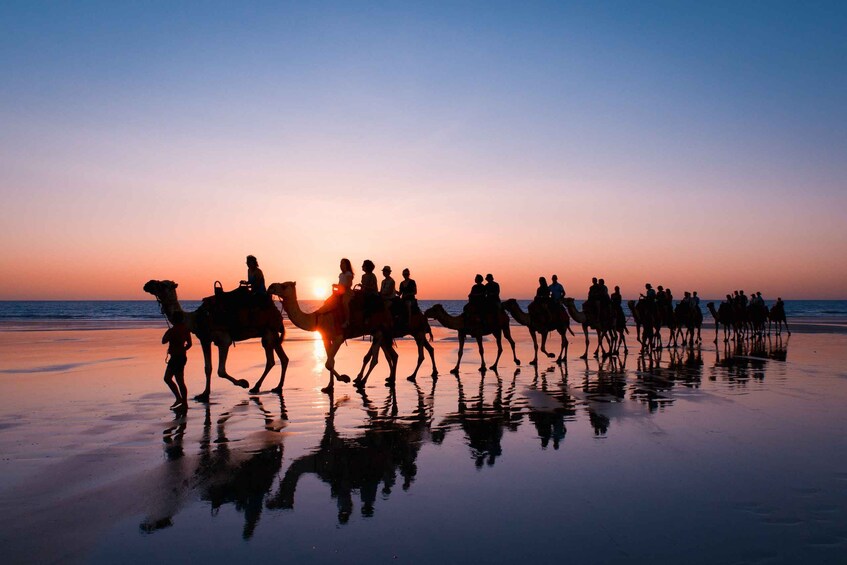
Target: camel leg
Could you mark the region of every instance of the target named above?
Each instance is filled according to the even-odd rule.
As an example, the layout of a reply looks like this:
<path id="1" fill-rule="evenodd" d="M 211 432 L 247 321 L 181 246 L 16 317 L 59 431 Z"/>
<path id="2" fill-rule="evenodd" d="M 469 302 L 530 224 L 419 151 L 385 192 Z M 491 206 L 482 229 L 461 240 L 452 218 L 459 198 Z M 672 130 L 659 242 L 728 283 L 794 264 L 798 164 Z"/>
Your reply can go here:
<path id="1" fill-rule="evenodd" d="M 556 355 L 550 352 L 546 352 L 546 343 L 549 332 L 544 332 L 542 335 L 542 341 L 541 348 L 542 352 L 545 352 L 548 358 L 552 358 L 556 357 Z"/>
<path id="2" fill-rule="evenodd" d="M 415 382 L 417 373 L 424 360 L 423 347 L 424 342 L 425 344 L 425 336 L 416 335 L 415 338 L 417 349 L 418 356 L 416 366 L 413 373 L 406 379 L 411 382 Z"/>
<path id="3" fill-rule="evenodd" d="M 788 336 L 792 335 L 788 325 L 787 320 L 784 321 L 785 326 Z"/>
<path id="4" fill-rule="evenodd" d="M 480 356 L 480 366 L 479 370 L 482 374 L 486 371 L 486 367 L 484 359 L 484 355 L 483 336 L 479 335 L 476 339 L 477 339 L 478 348 Z M 502 351 L 502 347 L 498 338 L 497 342 L 498 350 L 498 358 L 499 360 L 499 355 Z M 496 360 L 495 362 L 495 368 L 496 366 Z"/>
<path id="5" fill-rule="evenodd" d="M 373 356 L 373 346 L 368 351 L 363 358 L 362 365 L 359 372 L 355 378 L 353 382 L 357 382 L 361 381 L 364 375 L 365 369 L 367 365 L 371 360 Z"/>
<path id="6" fill-rule="evenodd" d="M 599 356 L 599 352 L 602 345 L 602 342 L 604 334 L 603 333 L 602 335 L 600 330 L 596 330 L 597 338 L 597 345 L 594 352 L 593 353 L 593 357 L 598 358 Z"/>
<path id="7" fill-rule="evenodd" d="M 262 384 L 265 378 L 275 364 L 273 346 L 268 341 L 266 337 L 262 337 L 262 344 L 266 357 L 266 363 L 264 371 L 256 383 L 249 391 L 251 394 L 255 394 L 259 393 Z"/>
<path id="8" fill-rule="evenodd" d="M 368 378 L 378 363 L 379 355 L 380 342 L 376 340 L 373 340 L 371 346 L 363 359 L 363 364 L 360 372 L 354 380 L 354 384 L 364 386 L 366 383 Z M 366 374 L 365 372 L 365 368 L 368 364 L 369 362 L 370 364 Z"/>
<path id="9" fill-rule="evenodd" d="M 426 342 L 425 335 L 423 341 L 423 346 L 427 351 L 431 359 L 432 365 L 432 371 L 431 378 L 436 379 L 438 375 L 435 359 L 433 346 L 427 341 Z"/>
<path id="10" fill-rule="evenodd" d="M 326 338 L 324 338 L 324 343 L 327 356 L 327 360 L 325 364 L 326 369 L 329 371 L 329 381 L 326 387 L 322 388 L 322 392 L 327 393 L 331 393 L 334 389 L 334 379 L 341 376 L 335 371 L 335 356 L 344 340 L 340 338 L 330 341 Z"/>
<path id="11" fill-rule="evenodd" d="M 210 340 L 201 340 L 201 347 L 203 352 L 204 360 L 205 384 L 204 392 L 194 397 L 194 401 L 204 402 L 208 402 L 210 397 L 210 386 L 212 370 L 212 345 Z"/>
<path id="12" fill-rule="evenodd" d="M 566 361 L 568 342 L 567 335 L 566 331 L 559 330 L 561 338 L 561 346 L 559 354 L 557 358 L 557 365 L 565 361 Z"/>
<path id="13" fill-rule="evenodd" d="M 626 331 L 621 331 L 620 334 L 620 341 L 623 346 L 624 351 L 624 355 L 628 355 L 628 349 L 625 336 Z"/>
<path id="14" fill-rule="evenodd" d="M 580 357 L 580 359 L 587 359 L 588 357 L 589 341 L 588 328 L 587 324 L 583 324 L 583 329 L 585 340 L 585 349 L 584 353 Z"/>
<path id="15" fill-rule="evenodd" d="M 244 388 L 249 388 L 249 382 L 243 379 L 236 379 L 228 374 L 226 371 L 226 362 L 228 354 L 228 350 L 232 340 L 227 339 L 225 343 L 218 345 L 219 355 L 219 364 L 217 372 L 218 376 L 229 381 L 234 385 Z"/>
<path id="16" fill-rule="evenodd" d="M 497 355 L 495 360 L 493 364 L 490 368 L 496 372 L 503 350 L 502 343 L 502 337 L 500 333 L 496 333 L 494 334 L 497 347 Z M 507 340 L 508 338 L 511 342 L 511 336 L 507 336 Z M 512 341 L 512 345 L 514 348 L 514 344 Z"/>
<path id="17" fill-rule="evenodd" d="M 456 366 L 450 371 L 452 374 L 459 375 L 459 367 L 463 354 L 464 345 L 465 341 L 465 335 L 463 332 L 459 332 L 459 339 L 458 356 Z"/>
<path id="18" fill-rule="evenodd" d="M 395 350 L 392 341 L 389 339 L 383 339 L 382 349 L 389 365 L 389 377 L 386 378 L 386 384 L 392 386 L 393 386 L 396 380 L 396 372 L 399 356 Z"/>
<path id="19" fill-rule="evenodd" d="M 502 329 L 502 333 L 503 335 L 509 343 L 513 354 L 513 361 L 517 367 L 520 365 L 520 361 L 517 357 L 516 352 L 516 345 L 514 340 L 511 335 L 511 331 L 509 326 L 507 323 Z M 499 354 L 498 357 L 499 360 Z"/>
<path id="20" fill-rule="evenodd" d="M 533 343 L 534 355 L 533 359 L 529 364 L 533 366 L 537 365 L 538 353 L 538 345 L 536 333 L 534 330 L 530 330 L 530 335 Z"/>
<path id="21" fill-rule="evenodd" d="M 282 394 L 286 372 L 289 363 L 289 359 L 282 347 L 282 340 L 278 339 L 274 344 L 274 349 L 281 365 L 281 372 L 279 384 L 270 391 L 274 393 Z"/>

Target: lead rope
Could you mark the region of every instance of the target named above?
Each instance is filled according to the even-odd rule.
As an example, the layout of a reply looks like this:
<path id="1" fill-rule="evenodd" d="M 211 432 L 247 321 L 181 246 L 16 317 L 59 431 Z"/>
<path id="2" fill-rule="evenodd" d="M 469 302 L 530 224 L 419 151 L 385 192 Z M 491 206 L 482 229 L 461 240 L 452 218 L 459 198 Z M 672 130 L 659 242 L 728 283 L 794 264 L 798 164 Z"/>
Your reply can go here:
<path id="1" fill-rule="evenodd" d="M 164 306 L 160 298 L 157 295 L 156 299 L 159 306 L 160 312 L 164 318 L 166 322 L 168 329 L 171 329 L 171 325 L 167 316 L 164 310 Z M 165 364 L 168 364 L 169 352 L 166 353 L 164 360 Z"/>
<path id="2" fill-rule="evenodd" d="M 164 318 L 169 329 L 171 328 L 171 325 L 166 313 L 165 314 L 165 309 L 163 304 L 160 298 L 157 295 L 156 299 L 159 306 L 160 312 Z"/>

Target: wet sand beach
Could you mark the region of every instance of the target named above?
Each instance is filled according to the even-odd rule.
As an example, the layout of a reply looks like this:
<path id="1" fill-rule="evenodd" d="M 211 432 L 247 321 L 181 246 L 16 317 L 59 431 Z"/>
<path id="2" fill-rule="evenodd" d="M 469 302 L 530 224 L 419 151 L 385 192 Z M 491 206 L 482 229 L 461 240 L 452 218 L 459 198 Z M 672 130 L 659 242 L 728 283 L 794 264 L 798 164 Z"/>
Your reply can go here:
<path id="1" fill-rule="evenodd" d="M 0 546 L 5 562 L 223 562 L 259 559 L 310 562 L 445 562 L 580 561 L 596 563 L 833 563 L 842 560 L 847 542 L 847 340 L 843 323 L 792 323 L 793 335 L 738 347 L 713 344 L 714 326 L 707 323 L 702 347 L 663 352 L 659 359 L 640 359 L 631 334 L 630 355 L 619 360 L 579 360 L 583 343 L 578 326 L 564 367 L 542 358 L 537 369 L 526 364 L 533 356 L 526 328 L 513 328 L 522 365 L 516 368 L 506 348 L 498 370 L 479 374 L 476 344 L 467 345 L 459 377 L 448 374 L 456 358 L 455 334 L 435 327 L 435 346 L 439 377 L 433 381 L 427 358 L 415 384 L 405 380 L 417 357 L 413 341 L 397 341 L 400 363 L 396 388 L 384 386 L 387 368 L 383 360 L 363 393 L 340 382 L 331 397 L 319 391 L 326 382 L 323 347 L 313 334 L 291 330 L 284 345 L 291 359 L 283 395 L 251 394 L 213 376 L 211 404 L 193 403 L 183 416 L 167 410 L 172 398 L 162 381 L 165 349 L 159 342 L 164 327 L 5 327 L 0 333 Z M 259 343 L 240 343 L 230 355 L 230 373 L 255 383 L 264 364 Z M 341 349 L 337 364 L 354 376 L 369 343 L 357 339 Z M 187 379 L 190 395 L 202 390 L 202 355 L 197 347 L 189 352 Z M 277 384 L 277 367 L 265 380 L 265 391 Z M 486 361 L 493 361 L 494 343 L 486 340 Z"/>

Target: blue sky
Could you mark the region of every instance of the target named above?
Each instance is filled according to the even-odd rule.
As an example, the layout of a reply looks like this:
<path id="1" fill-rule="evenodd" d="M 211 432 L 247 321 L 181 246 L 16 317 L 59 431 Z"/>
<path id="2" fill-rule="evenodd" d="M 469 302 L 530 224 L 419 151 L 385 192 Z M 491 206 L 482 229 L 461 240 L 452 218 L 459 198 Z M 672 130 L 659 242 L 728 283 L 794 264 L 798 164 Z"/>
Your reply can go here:
<path id="1" fill-rule="evenodd" d="M 299 235 L 313 222 L 290 217 L 279 233 L 333 268 L 339 252 L 327 243 L 347 236 L 352 254 L 397 257 L 412 252 L 395 242 L 403 228 L 432 232 L 433 241 L 416 243 L 427 269 L 440 248 L 456 240 L 481 240 L 455 259 L 475 271 L 474 258 L 491 246 L 513 255 L 536 249 L 536 260 L 521 259 L 518 271 L 530 287 L 537 271 L 557 259 L 550 244 L 560 239 L 580 281 L 607 263 L 616 264 L 614 275 L 632 285 L 644 277 L 632 255 L 649 246 L 679 262 L 659 261 L 653 270 L 668 279 L 687 268 L 701 280 L 714 276 L 682 255 L 694 249 L 705 262 L 722 260 L 734 241 L 746 249 L 728 263 L 740 279 L 764 272 L 763 257 L 779 256 L 799 273 L 774 279 L 773 288 L 805 289 L 823 279 L 818 295 L 837 296 L 847 277 L 831 260 L 846 253 L 843 231 L 847 155 L 847 4 L 834 2 L 719 2 L 401 3 L 6 3 L 0 9 L 0 110 L 5 132 L 0 141 L 0 193 L 10 205 L 3 214 L 2 239 L 19 241 L 6 258 L 9 263 L 29 254 L 74 257 L 82 270 L 92 268 L 91 254 L 141 253 L 141 244 L 174 245 L 174 253 L 191 253 L 213 230 L 221 212 L 248 243 L 223 245 L 221 262 L 256 249 L 288 268 L 303 258 L 263 240 L 276 226 L 264 208 L 318 210 L 329 226 L 324 239 Z M 196 215 L 197 239 L 175 233 L 173 226 L 187 210 Z M 201 203 L 231 198 L 242 194 L 240 206 L 204 211 Z M 465 218 L 456 210 L 473 210 L 481 221 L 471 229 L 454 227 Z M 376 210 L 363 236 L 355 213 Z M 212 269 L 216 259 L 209 255 L 197 268 Z M 311 276 L 317 265 L 310 265 L 292 275 Z M 31 222 L 36 215 L 46 220 L 38 230 Z M 95 220 L 78 219 L 93 210 Z"/>

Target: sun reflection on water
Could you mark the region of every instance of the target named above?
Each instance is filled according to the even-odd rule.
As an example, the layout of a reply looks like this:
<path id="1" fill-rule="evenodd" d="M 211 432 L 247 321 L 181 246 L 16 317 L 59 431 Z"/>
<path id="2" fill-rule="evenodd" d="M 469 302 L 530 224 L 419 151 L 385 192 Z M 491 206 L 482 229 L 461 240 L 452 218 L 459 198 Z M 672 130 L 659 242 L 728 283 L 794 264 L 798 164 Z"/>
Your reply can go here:
<path id="1" fill-rule="evenodd" d="M 312 372 L 317 376 L 321 376 L 321 375 L 325 369 L 326 357 L 326 352 L 323 343 L 323 339 L 321 333 L 316 331 L 312 334 L 314 338 L 312 352 L 313 350 L 314 367 L 313 365 Z"/>

